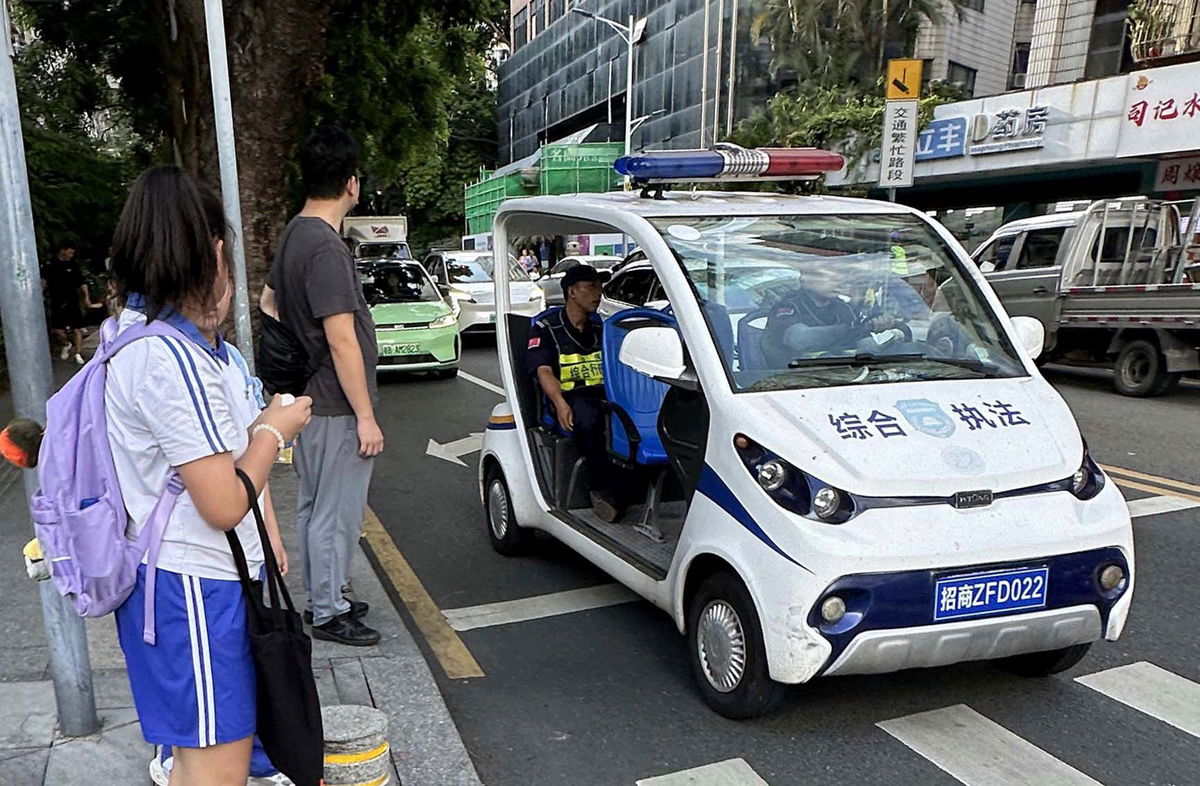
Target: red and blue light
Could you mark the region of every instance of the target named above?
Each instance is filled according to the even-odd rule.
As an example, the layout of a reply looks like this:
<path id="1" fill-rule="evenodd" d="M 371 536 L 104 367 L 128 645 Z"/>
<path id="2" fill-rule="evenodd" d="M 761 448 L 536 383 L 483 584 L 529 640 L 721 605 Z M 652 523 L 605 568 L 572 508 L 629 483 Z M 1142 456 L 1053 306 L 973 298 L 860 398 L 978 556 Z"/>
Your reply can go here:
<path id="1" fill-rule="evenodd" d="M 748 149 L 732 145 L 719 145 L 710 150 L 649 151 L 619 158 L 614 164 L 615 171 L 639 182 L 695 181 L 712 179 L 731 180 L 797 179 L 812 177 L 842 169 L 845 164 L 844 158 L 838 153 L 814 148 L 770 148 Z"/>

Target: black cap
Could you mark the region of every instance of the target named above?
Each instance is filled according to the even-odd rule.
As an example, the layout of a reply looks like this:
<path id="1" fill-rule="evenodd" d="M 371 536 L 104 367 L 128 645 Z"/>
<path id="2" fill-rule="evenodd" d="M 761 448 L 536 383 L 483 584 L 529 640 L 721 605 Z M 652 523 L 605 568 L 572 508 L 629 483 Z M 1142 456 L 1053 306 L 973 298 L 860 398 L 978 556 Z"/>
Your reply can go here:
<path id="1" fill-rule="evenodd" d="M 600 282 L 601 278 L 599 271 L 595 268 L 586 264 L 578 264 L 569 268 L 564 274 L 561 280 L 561 286 L 565 298 L 568 295 L 570 287 L 582 282 L 589 281 Z"/>

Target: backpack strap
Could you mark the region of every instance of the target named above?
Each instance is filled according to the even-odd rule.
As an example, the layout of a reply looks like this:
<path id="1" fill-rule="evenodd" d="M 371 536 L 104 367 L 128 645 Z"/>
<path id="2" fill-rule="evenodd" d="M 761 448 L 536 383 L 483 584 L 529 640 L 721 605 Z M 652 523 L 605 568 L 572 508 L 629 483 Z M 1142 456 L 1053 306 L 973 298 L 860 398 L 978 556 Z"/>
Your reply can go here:
<path id="1" fill-rule="evenodd" d="M 147 556 L 147 571 L 145 589 L 143 642 L 152 646 L 156 644 L 155 615 L 156 579 L 159 552 L 167 524 L 177 500 L 185 488 L 181 477 L 178 472 L 172 471 L 165 490 L 153 509 L 139 541 L 139 547 L 145 544 Z M 146 543 L 140 543 L 144 538 Z"/>

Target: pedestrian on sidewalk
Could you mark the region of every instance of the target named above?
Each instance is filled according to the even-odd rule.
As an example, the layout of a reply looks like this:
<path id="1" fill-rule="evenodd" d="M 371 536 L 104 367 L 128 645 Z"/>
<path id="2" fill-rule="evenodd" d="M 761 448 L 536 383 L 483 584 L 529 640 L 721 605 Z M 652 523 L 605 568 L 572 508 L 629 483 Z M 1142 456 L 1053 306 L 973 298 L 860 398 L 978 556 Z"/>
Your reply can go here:
<path id="1" fill-rule="evenodd" d="M 246 473 L 260 492 L 270 543 L 282 565 L 285 558 L 267 486 L 270 471 L 284 440 L 294 439 L 309 420 L 311 401 L 303 396 L 287 407 L 278 397 L 261 413 L 248 393 L 244 373 L 217 331 L 228 312 L 234 286 L 224 243 L 229 234 L 219 198 L 176 167 L 162 167 L 144 173 L 132 187 L 115 234 L 112 268 L 124 306 L 118 331 L 146 320 L 163 320 L 185 336 L 137 340 L 110 360 L 105 395 L 109 443 L 130 523 L 128 537 L 139 536 L 174 471 L 185 485 L 167 522 L 156 565 L 154 645 L 144 640 L 147 569 L 143 563 L 131 596 L 116 612 L 117 630 L 143 735 L 152 745 L 172 747 L 171 783 L 210 786 L 245 786 L 249 777 L 256 712 L 255 674 L 246 624 L 245 598 L 225 532 L 236 532 L 253 576 L 263 569 L 263 548 L 237 468 Z M 151 763 L 152 778 L 163 772 L 159 755 Z"/>
<path id="2" fill-rule="evenodd" d="M 62 241 L 55 256 L 42 266 L 41 275 L 43 288 L 45 293 L 52 336 L 61 344 L 61 360 L 67 360 L 73 358 L 78 365 L 83 365 L 84 313 L 83 308 L 92 309 L 102 308 L 103 304 L 93 303 L 85 276 L 76 258 L 75 244 L 70 241 Z"/>
<path id="3" fill-rule="evenodd" d="M 359 146 L 345 130 L 329 125 L 317 129 L 300 152 L 300 166 L 306 201 L 301 212 L 288 223 L 280 238 L 263 301 L 278 312 L 280 321 L 296 334 L 310 358 L 325 358 L 305 387 L 313 402 L 313 421 L 296 445 L 293 459 L 299 478 L 297 523 L 307 601 L 306 617 L 313 626 L 313 637 L 355 646 L 377 645 L 381 635 L 361 622 L 369 605 L 345 596 L 353 552 L 361 532 L 374 458 L 382 452 L 385 440 L 375 415 L 377 347 L 374 326 L 351 254 L 338 233 L 345 215 L 359 202 Z"/>

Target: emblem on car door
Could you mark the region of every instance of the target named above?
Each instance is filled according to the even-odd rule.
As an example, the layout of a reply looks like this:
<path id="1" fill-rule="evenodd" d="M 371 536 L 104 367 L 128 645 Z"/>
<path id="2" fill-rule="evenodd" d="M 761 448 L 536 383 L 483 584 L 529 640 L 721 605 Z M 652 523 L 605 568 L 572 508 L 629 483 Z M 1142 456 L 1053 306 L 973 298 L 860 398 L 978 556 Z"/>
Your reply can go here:
<path id="1" fill-rule="evenodd" d="M 953 503 L 955 508 L 961 509 L 987 506 L 991 504 L 994 496 L 992 490 L 975 490 L 955 493 Z"/>

